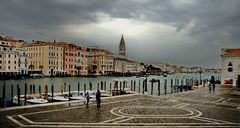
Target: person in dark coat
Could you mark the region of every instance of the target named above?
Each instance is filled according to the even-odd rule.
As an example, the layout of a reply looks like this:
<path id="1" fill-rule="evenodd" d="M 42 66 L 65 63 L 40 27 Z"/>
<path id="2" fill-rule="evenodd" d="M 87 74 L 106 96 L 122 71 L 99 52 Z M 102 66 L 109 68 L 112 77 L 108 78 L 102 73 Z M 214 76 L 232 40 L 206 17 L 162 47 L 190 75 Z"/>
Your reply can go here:
<path id="1" fill-rule="evenodd" d="M 100 107 L 101 99 L 101 93 L 98 88 L 96 95 L 96 100 L 98 109 Z"/>
<path id="2" fill-rule="evenodd" d="M 215 89 L 215 80 L 214 76 L 211 76 L 211 78 L 210 83 L 212 87 L 212 90 L 214 93 Z"/>
<path id="3" fill-rule="evenodd" d="M 90 97 L 88 91 L 85 95 L 86 101 L 86 105 L 88 106 L 89 101 Z M 85 102 L 84 103 L 85 105 Z"/>

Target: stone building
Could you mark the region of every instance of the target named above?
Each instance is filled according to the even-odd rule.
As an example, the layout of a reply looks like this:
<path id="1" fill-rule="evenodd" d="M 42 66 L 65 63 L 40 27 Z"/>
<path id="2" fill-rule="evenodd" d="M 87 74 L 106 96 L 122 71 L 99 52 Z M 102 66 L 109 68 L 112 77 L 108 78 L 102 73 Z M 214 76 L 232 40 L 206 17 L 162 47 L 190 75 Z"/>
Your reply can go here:
<path id="1" fill-rule="evenodd" d="M 226 85 L 234 86 L 238 86 L 239 88 L 240 80 L 240 48 L 234 48 L 230 49 L 222 48 L 221 53 L 221 84 Z"/>
<path id="2" fill-rule="evenodd" d="M 141 72 L 144 72 L 144 65 L 142 65 L 138 62 L 133 60 L 128 60 L 127 62 L 126 69 L 127 73 L 130 73 L 134 75 L 135 74 L 137 74 Z"/>
<path id="3" fill-rule="evenodd" d="M 85 76 L 89 75 L 88 74 L 88 68 L 87 57 L 88 55 L 87 48 L 79 47 L 78 51 L 77 52 L 77 60 L 76 58 L 77 63 L 76 66 L 78 71 L 78 75 Z"/>
<path id="4" fill-rule="evenodd" d="M 29 73 L 32 74 L 42 74 L 46 76 L 54 76 L 63 75 L 63 52 L 64 48 L 61 46 L 52 42 L 34 41 L 32 43 L 23 47 L 27 52 L 28 59 L 28 63 Z"/>
<path id="5" fill-rule="evenodd" d="M 64 72 L 73 76 L 74 76 L 78 75 L 78 71 L 77 64 L 78 63 L 77 59 L 78 55 L 80 58 L 80 54 L 77 53 L 80 51 L 80 47 L 73 44 L 71 44 L 64 42 L 53 42 L 56 44 L 63 47 L 64 48 L 63 51 L 63 68 Z M 80 64 L 80 61 L 79 62 Z"/>
<path id="6" fill-rule="evenodd" d="M 2 41 L 6 41 L 7 45 L 11 47 L 20 48 L 24 45 L 26 45 L 26 42 L 24 40 L 20 40 L 14 39 L 14 38 L 10 36 L 5 36 L 7 37 L 0 36 L 0 40 Z"/>
<path id="7" fill-rule="evenodd" d="M 88 74 L 91 75 L 109 75 L 113 73 L 113 53 L 110 51 L 105 49 L 99 48 L 89 48 L 88 53 Z"/>
<path id="8" fill-rule="evenodd" d="M 2 77 L 6 77 L 11 76 L 9 77 L 16 76 L 23 76 L 27 75 L 27 61 L 26 50 L 25 50 L 21 48 L 16 48 L 8 44 L 10 43 L 7 41 L 0 40 L 0 76 Z"/>
<path id="9" fill-rule="evenodd" d="M 113 70 L 115 74 L 124 75 L 122 74 L 127 73 L 127 65 L 128 61 L 126 57 L 118 55 L 115 55 L 114 57 L 113 66 Z"/>

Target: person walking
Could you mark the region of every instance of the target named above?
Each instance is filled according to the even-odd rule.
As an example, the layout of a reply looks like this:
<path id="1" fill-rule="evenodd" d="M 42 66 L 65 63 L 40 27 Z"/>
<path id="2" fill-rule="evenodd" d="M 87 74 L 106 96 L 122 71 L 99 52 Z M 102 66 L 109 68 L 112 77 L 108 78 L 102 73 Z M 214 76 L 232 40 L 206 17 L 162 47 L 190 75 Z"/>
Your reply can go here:
<path id="1" fill-rule="evenodd" d="M 97 107 L 100 108 L 101 100 L 101 93 L 98 88 L 96 95 L 96 97 Z"/>
<path id="2" fill-rule="evenodd" d="M 207 83 L 209 88 L 209 92 L 211 92 L 212 88 L 211 84 L 209 79 L 208 78 Z"/>
<path id="3" fill-rule="evenodd" d="M 215 80 L 214 76 L 211 76 L 211 78 L 210 83 L 212 87 L 212 90 L 214 93 L 215 89 Z"/>
<path id="4" fill-rule="evenodd" d="M 89 101 L 90 97 L 88 91 L 85 95 L 86 101 L 86 105 L 88 106 Z M 84 103 L 85 103 L 85 102 L 84 101 Z"/>

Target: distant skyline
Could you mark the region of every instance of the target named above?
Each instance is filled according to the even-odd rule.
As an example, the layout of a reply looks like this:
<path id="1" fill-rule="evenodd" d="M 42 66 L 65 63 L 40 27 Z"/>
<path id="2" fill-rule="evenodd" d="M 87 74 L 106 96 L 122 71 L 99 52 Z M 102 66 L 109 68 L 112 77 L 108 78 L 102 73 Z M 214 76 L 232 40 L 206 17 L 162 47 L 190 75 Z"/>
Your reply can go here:
<path id="1" fill-rule="evenodd" d="M 12 36 L 17 39 L 22 39 L 30 42 L 32 40 L 55 41 L 53 40 L 70 42 L 86 46 L 97 46 L 111 50 L 117 54 L 122 33 L 125 39 L 127 56 L 132 59 L 142 62 L 150 63 L 157 62 L 165 63 L 188 66 L 201 66 L 210 68 L 215 67 L 220 67 L 220 60 L 221 48 L 240 48 L 240 1 L 238 0 L 127 0 L 129 1 L 121 0 L 41 0 L 37 1 L 31 0 L 2 0 L 0 6 L 0 33 Z"/>

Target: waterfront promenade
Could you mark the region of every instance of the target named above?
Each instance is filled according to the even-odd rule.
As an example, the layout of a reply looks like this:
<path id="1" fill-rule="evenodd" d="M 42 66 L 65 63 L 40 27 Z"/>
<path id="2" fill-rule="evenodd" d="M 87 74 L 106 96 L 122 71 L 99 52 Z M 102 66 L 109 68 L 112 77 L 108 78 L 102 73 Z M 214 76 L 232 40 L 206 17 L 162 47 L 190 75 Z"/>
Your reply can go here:
<path id="1" fill-rule="evenodd" d="M 95 100 L 91 100 L 89 105 L 87 108 L 83 103 L 83 101 L 72 101 L 64 103 L 55 103 L 37 106 L 24 106 L 12 108 L 6 108 L 0 109 L 0 121 L 1 127 L 240 127 L 240 96 L 230 94 L 232 89 L 224 87 L 217 86 L 215 93 L 209 93 L 207 87 L 203 87 L 190 91 L 173 94 L 170 94 L 158 96 L 154 96 L 138 94 L 134 94 L 121 96 L 109 97 L 102 100 L 101 108 L 97 108 Z"/>

